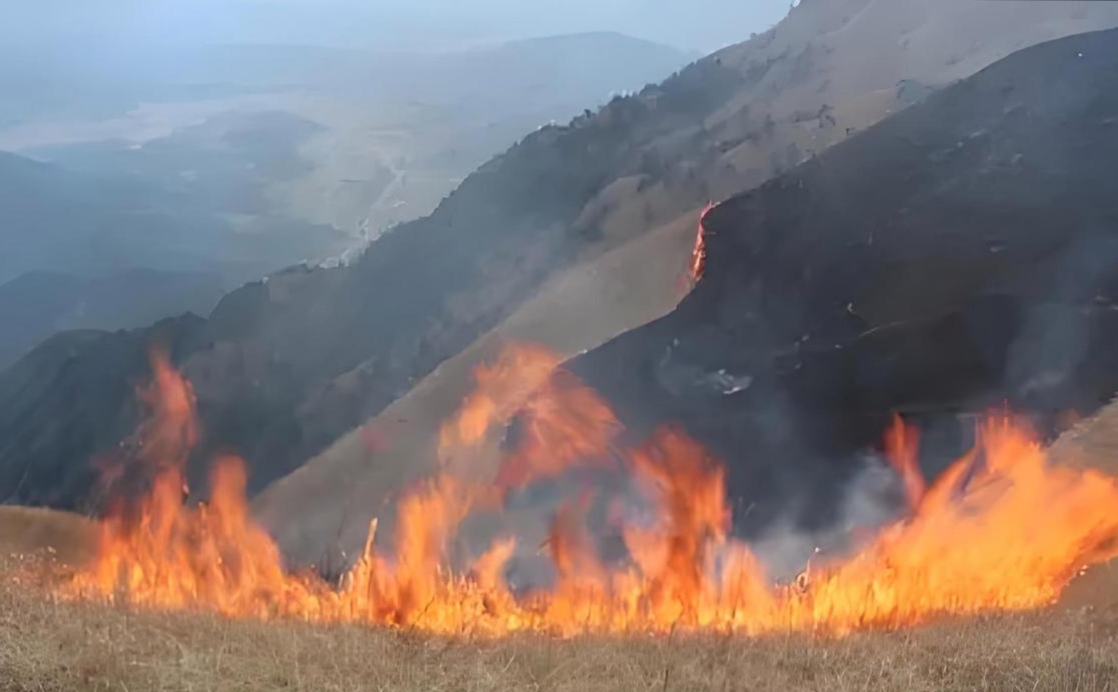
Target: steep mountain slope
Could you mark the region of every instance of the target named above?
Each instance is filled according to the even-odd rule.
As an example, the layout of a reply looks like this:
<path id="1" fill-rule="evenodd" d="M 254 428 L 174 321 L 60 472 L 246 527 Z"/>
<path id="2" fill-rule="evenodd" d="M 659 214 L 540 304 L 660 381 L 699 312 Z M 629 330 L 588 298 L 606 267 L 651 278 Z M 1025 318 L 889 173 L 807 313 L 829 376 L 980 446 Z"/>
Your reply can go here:
<path id="1" fill-rule="evenodd" d="M 8 462 L 0 466 L 0 504 L 30 503 L 59 506 L 73 503 L 77 497 L 96 505 L 94 486 L 94 456 L 115 454 L 144 414 L 136 400 L 136 391 L 149 379 L 148 350 L 152 344 L 165 348 L 174 357 L 181 357 L 191 337 L 204 325 L 201 317 L 189 316 L 164 321 L 140 331 L 108 333 L 97 331 L 70 332 L 51 337 L 19 361 L 19 366 L 0 372 L 0 399 L 6 403 L 0 411 L 0 453 Z"/>
<path id="2" fill-rule="evenodd" d="M 262 494 L 255 505 L 260 516 L 296 560 L 318 560 L 326 544 L 338 537 L 350 543 L 359 540 L 371 513 L 387 514 L 378 503 L 397 488 L 431 469 L 438 421 L 456 407 L 471 387 L 468 368 L 493 351 L 490 334 L 432 373 L 395 405 Z M 1003 48 L 1077 24 L 1051 4 L 1043 13 L 1030 6 L 1020 16 L 994 4 L 950 3 L 937 6 L 937 12 L 916 12 L 917 5 L 859 3 L 864 10 L 855 16 L 836 10 L 836 16 L 848 18 L 841 48 L 822 52 L 827 58 L 827 74 L 839 75 L 851 91 L 850 106 L 830 109 L 847 123 L 867 123 L 926 94 L 914 81 L 895 86 L 890 80 L 897 74 L 944 75 L 983 64 Z M 532 311 L 539 326 L 568 312 L 613 316 L 608 322 L 595 317 L 569 327 L 577 334 L 557 334 L 546 326 L 508 336 L 543 343 L 568 357 L 631 326 L 626 318 L 659 314 L 674 308 L 679 294 L 645 291 L 635 303 L 616 300 L 607 293 L 564 301 L 560 310 L 527 302 L 516 314 Z M 689 202 L 671 183 L 649 185 L 645 178 L 624 178 L 608 186 L 585 207 L 579 220 L 593 219 L 602 225 L 606 245 L 633 232 L 659 209 Z M 796 108 L 786 107 L 784 120 L 760 118 L 769 141 L 754 136 L 727 151 L 753 160 L 742 168 L 761 178 L 787 164 L 786 143 L 797 141 L 823 146 L 838 136 L 846 138 L 845 128 L 824 118 L 805 123 L 797 121 Z M 801 104 L 810 103 L 830 78 L 818 78 L 806 84 L 766 83 L 749 91 L 758 102 L 744 100 L 708 119 L 730 127 L 767 102 L 766 94 L 793 91 Z M 867 44 L 893 51 L 890 37 L 907 12 L 909 33 L 927 43 L 918 55 L 899 51 L 895 62 L 869 65 L 862 58 Z M 836 4 L 807 4 L 774 33 L 827 29 Z M 592 259 L 579 265 L 589 271 L 610 271 L 625 282 L 648 277 L 649 258 L 636 249 L 605 269 Z M 708 177 L 711 187 L 732 186 L 736 168 L 707 164 L 689 167 Z M 1003 25 L 976 45 L 969 26 L 991 27 L 997 19 Z M 962 60 L 951 57 L 959 40 L 964 42 L 972 62 L 959 68 Z M 665 286 L 678 286 L 678 276 L 666 271 L 655 278 Z M 364 432 L 377 430 L 380 448 L 370 450 Z M 685 262 L 691 247 L 679 244 L 674 250 L 678 262 Z M 702 208 L 696 205 L 684 217 L 693 226 Z M 879 434 L 878 420 L 863 423 L 862 441 L 867 429 Z M 726 55 L 745 51 L 738 47 L 713 58 L 727 63 Z M 624 371 L 641 380 L 649 373 Z M 881 90 L 867 91 L 877 79 Z M 703 140 L 690 140 L 691 146 L 700 147 Z"/>
<path id="3" fill-rule="evenodd" d="M 358 543 L 379 503 L 392 489 L 406 487 L 428 473 L 436 454 L 439 425 L 455 413 L 463 397 L 474 387 L 474 366 L 497 355 L 505 344 L 512 342 L 544 343 L 566 358 L 595 347 L 616 333 L 648 323 L 670 310 L 686 293 L 698 215 L 689 215 L 556 276 L 494 329 L 451 358 L 377 416 L 342 437 L 307 464 L 268 486 L 254 502 L 257 517 L 282 544 L 288 557 L 298 563 L 318 562 L 329 568 L 343 563 L 338 548 Z M 328 416 L 344 415 L 337 410 L 324 412 Z M 344 387 L 350 384 L 340 380 L 335 386 Z"/>
<path id="4" fill-rule="evenodd" d="M 43 270 L 82 274 L 103 273 L 140 267 L 166 271 L 219 271 L 239 282 L 267 268 L 281 266 L 316 248 L 337 247 L 338 234 L 330 228 L 287 219 L 257 209 L 249 210 L 254 186 L 234 174 L 221 177 L 211 170 L 196 190 L 153 175 L 151 170 L 113 171 L 108 164 L 101 170 L 76 170 L 0 151 L 0 226 L 4 245 L 0 257 L 0 283 L 26 272 Z M 235 153 L 214 167 L 243 168 L 250 162 Z M 224 197 L 205 187 L 207 183 L 223 189 Z M 269 234 L 251 233 L 267 225 Z"/>
<path id="5" fill-rule="evenodd" d="M 841 2 L 803 2 L 777 29 L 702 61 L 634 97 L 617 99 L 597 113 L 578 118 L 568 126 L 543 128 L 472 175 L 429 217 L 403 226 L 382 238 L 354 265 L 330 270 L 290 270 L 230 294 L 196 333 L 180 359 L 198 391 L 209 448 L 234 447 L 249 456 L 257 487 L 287 472 L 407 392 L 421 378 L 505 320 L 558 269 L 596 257 L 715 199 L 757 183 L 847 136 L 847 128 L 860 128 L 909 103 L 921 88 L 897 81 L 911 78 L 922 84 L 941 84 L 1010 52 L 1017 43 L 1117 22 L 1118 9 L 1100 3 L 1020 6 L 998 3 L 845 0 Z M 32 449 L 58 449 L 57 431 L 43 429 L 3 448 L 0 467 L 32 464 Z M 101 408 L 119 411 L 124 403 L 98 392 L 82 392 Z M 897 35 L 928 42 L 918 57 L 897 42 Z M 970 29 L 995 22 L 1000 28 L 976 44 Z M 597 326 L 594 337 L 610 337 L 609 326 Z"/>
<path id="6" fill-rule="evenodd" d="M 1112 347 L 1118 335 L 1118 207 L 1108 175 L 1118 151 L 1118 30 L 1070 37 L 1022 51 L 787 174 L 717 207 L 706 217 L 708 260 L 704 279 L 670 316 L 621 337 L 573 362 L 572 367 L 611 400 L 636 434 L 662 421 L 677 421 L 728 461 L 732 492 L 755 505 L 750 520 L 756 527 L 792 507 L 801 509 L 797 521 L 826 521 L 860 449 L 874 444 L 894 410 L 954 430 L 963 429 L 955 417 L 1002 405 L 1036 415 L 1043 430 L 1051 430 L 1061 412 L 1090 413 L 1118 392 L 1118 360 Z M 941 440 L 940 455 L 957 452 L 959 444 Z M 744 388 L 725 386 L 727 378 L 750 385 Z"/>

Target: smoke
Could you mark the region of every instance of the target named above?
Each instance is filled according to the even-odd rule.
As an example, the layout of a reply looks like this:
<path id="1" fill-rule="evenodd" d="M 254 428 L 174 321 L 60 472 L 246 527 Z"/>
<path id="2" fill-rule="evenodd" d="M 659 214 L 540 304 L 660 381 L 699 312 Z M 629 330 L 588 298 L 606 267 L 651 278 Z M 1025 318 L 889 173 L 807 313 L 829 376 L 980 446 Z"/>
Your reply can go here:
<path id="1" fill-rule="evenodd" d="M 1028 311 L 1023 325 L 1009 350 L 1006 368 L 1007 389 L 1019 399 L 1043 410 L 1066 406 L 1076 398 L 1076 376 L 1087 359 L 1093 338 L 1093 322 L 1089 314 L 1112 310 L 1114 305 L 1113 298 L 1107 295 L 1109 286 L 1115 279 L 1118 266 L 1118 240 L 1097 235 L 1078 238 L 1062 255 L 1051 282 L 1041 297 Z"/>
<path id="2" fill-rule="evenodd" d="M 516 544 L 504 575 L 512 591 L 519 594 L 553 588 L 558 577 L 549 542 L 557 519 L 572 507 L 600 564 L 615 569 L 634 564 L 634 558 L 624 542 L 625 530 L 653 530 L 657 520 L 657 510 L 641 480 L 629 472 L 615 473 L 583 469 L 569 472 L 560 477 L 528 485 L 509 494 L 501 507 L 471 513 L 460 527 L 451 559 L 457 570 L 473 564 L 498 540 L 512 538 Z M 900 519 L 905 511 L 904 489 L 901 479 L 879 454 L 865 454 L 856 462 L 857 470 L 843 488 L 833 491 L 839 496 L 833 522 L 807 529 L 801 521 L 807 494 L 784 503 L 778 517 L 755 535 L 730 534 L 719 550 L 730 555 L 736 546 L 745 545 L 759 560 L 772 582 L 789 583 L 813 565 L 851 555 L 875 536 L 880 529 Z"/>
<path id="3" fill-rule="evenodd" d="M 774 581 L 789 582 L 815 562 L 830 560 L 850 554 L 882 527 L 896 521 L 904 512 L 903 489 L 900 477 L 877 455 L 867 455 L 845 488 L 836 491 L 840 497 L 834 521 L 820 528 L 807 529 L 797 520 L 795 504 L 750 542 L 750 547 Z"/>

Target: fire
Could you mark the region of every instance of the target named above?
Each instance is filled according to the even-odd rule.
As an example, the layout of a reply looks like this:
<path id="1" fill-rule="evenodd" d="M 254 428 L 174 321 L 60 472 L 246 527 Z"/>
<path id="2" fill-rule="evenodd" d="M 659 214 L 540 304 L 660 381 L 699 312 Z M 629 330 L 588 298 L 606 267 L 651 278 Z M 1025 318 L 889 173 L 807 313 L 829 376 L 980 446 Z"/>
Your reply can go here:
<path id="1" fill-rule="evenodd" d="M 689 275 L 692 286 L 698 283 L 702 278 L 704 273 L 707 253 L 706 248 L 706 237 L 705 220 L 707 215 L 714 207 L 713 203 L 708 203 L 700 215 L 696 237 L 691 259 Z"/>
<path id="2" fill-rule="evenodd" d="M 895 415 L 892 426 L 886 433 L 885 442 L 887 459 L 898 474 L 903 484 L 909 509 L 913 511 L 917 508 L 925 493 L 925 480 L 920 472 L 918 455 L 919 449 L 919 432 L 913 427 L 906 425 L 899 415 Z"/>
<path id="3" fill-rule="evenodd" d="M 537 480 L 558 476 L 575 466 L 609 464 L 599 453 L 608 448 L 621 428 L 611 409 L 588 387 L 559 368 L 560 360 L 557 355 L 539 346 L 524 344 L 513 344 L 506 347 L 493 364 L 480 366 L 475 372 L 477 390 L 468 397 L 457 414 L 444 424 L 440 432 L 440 457 L 445 471 L 450 469 L 452 460 L 468 466 L 456 470 L 475 474 L 470 457 L 494 430 L 506 427 L 515 418 L 519 424 L 521 440 L 514 453 L 502 460 L 495 482 L 496 490 L 509 490 Z"/>
<path id="4" fill-rule="evenodd" d="M 144 492 L 123 495 L 103 518 L 97 560 L 57 588 L 62 595 L 165 609 L 206 609 L 232 617 L 285 618 L 411 628 L 443 634 L 497 636 L 524 630 L 568 637 L 586 633 L 705 631 L 753 635 L 794 630 L 838 636 L 861 629 L 908 627 L 939 617 L 1037 609 L 1051 604 L 1083 567 L 1118 556 L 1118 482 L 1100 473 L 1050 465 L 1043 448 L 1004 416 L 983 425 L 977 447 L 930 484 L 919 472 L 917 435 L 897 419 L 885 447 L 906 494 L 908 513 L 852 553 L 815 563 L 793 584 L 774 584 L 747 544 L 733 538 L 722 465 L 682 430 L 666 427 L 637 449 L 620 444 L 620 426 L 607 405 L 544 349 L 517 345 L 477 372 L 478 388 L 440 433 L 441 470 L 399 501 L 391 550 L 380 547 L 374 520 L 364 550 L 338 584 L 284 570 L 277 545 L 252 519 L 245 503 L 245 465 L 233 457 L 214 463 L 207 503 L 184 502 L 183 468 L 198 434 L 191 387 L 158 353 L 153 359 L 153 385 L 142 398 L 152 408 L 132 470 L 150 479 Z M 613 479 L 594 490 L 589 482 L 557 506 L 544 545 L 522 545 L 513 529 L 494 537 L 489 549 L 466 565 L 455 565 L 453 541 L 471 512 L 500 510 L 512 489 L 559 481 L 573 473 Z M 525 432 L 493 474 L 463 473 L 465 459 L 517 415 Z M 508 567 L 526 552 L 550 561 L 555 580 L 550 587 L 519 593 L 506 582 Z M 604 502 L 622 537 L 624 555 L 609 555 L 599 545 L 594 508 Z"/>

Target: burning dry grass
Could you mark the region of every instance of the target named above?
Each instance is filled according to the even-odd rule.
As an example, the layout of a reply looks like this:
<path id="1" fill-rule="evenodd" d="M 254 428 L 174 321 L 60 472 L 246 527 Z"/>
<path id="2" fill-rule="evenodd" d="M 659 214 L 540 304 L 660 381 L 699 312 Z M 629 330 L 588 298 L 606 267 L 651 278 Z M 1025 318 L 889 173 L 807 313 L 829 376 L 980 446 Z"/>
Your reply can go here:
<path id="1" fill-rule="evenodd" d="M 780 635 L 755 639 L 702 637 L 588 638 L 564 641 L 530 637 L 473 641 L 367 628 L 258 622 L 187 613 L 161 614 L 86 603 L 53 603 L 36 592 L 6 582 L 0 585 L 0 690 L 34 690 L 213 690 L 255 692 L 286 690 L 512 691 L 783 690 L 871 690 L 917 692 L 924 690 L 1060 690 L 1094 692 L 1118 690 L 1118 639 L 1114 619 L 1070 613 L 962 621 L 897 633 L 858 634 L 839 640 Z"/>
<path id="2" fill-rule="evenodd" d="M 1029 611 L 1051 605 L 1080 571 L 1118 556 L 1118 481 L 1098 472 L 1050 465 L 1044 450 L 1008 418 L 993 419 L 981 428 L 981 443 L 929 485 L 919 473 L 917 432 L 897 419 L 888 451 L 908 493 L 908 515 L 861 537 L 855 551 L 810 560 L 795 582 L 773 582 L 748 545 L 729 536 L 730 515 L 721 464 L 677 427 L 665 426 L 640 447 L 622 449 L 614 442 L 619 426 L 608 405 L 572 375 L 558 370 L 559 358 L 535 346 L 517 345 L 477 372 L 478 388 L 441 430 L 439 450 L 441 473 L 400 497 L 390 553 L 382 550 L 373 524 L 364 547 L 339 584 L 285 571 L 277 545 L 251 518 L 245 500 L 244 464 L 232 457 L 215 459 L 207 503 L 184 504 L 183 468 L 198 432 L 191 385 L 157 353 L 153 359 L 153 384 L 139 393 L 153 414 L 140 428 L 132 464 L 103 465 L 116 485 L 132 479 L 133 492 L 120 492 L 99 524 L 96 559 L 69 579 L 57 579 L 48 591 L 64 598 L 136 605 L 159 610 L 203 610 L 239 617 L 415 628 L 435 634 L 506 637 L 525 631 L 563 636 L 676 632 L 769 635 L 790 630 L 837 635 L 918 625 L 948 614 L 958 616 Z M 555 506 L 545 541 L 522 542 L 511 524 L 493 534 L 489 549 L 455 567 L 449 547 L 472 511 L 500 513 L 509 492 L 577 471 L 604 473 L 628 483 L 629 491 L 602 495 L 598 525 L 611 524 L 620 531 L 628 559 L 605 560 L 588 519 L 595 486 L 584 478 L 581 491 Z M 525 545 L 548 558 L 556 578 L 551 587 L 518 594 L 506 580 L 516 549 Z M 521 414 L 517 445 L 487 472 L 472 460 L 478 446 Z"/>
<path id="3" fill-rule="evenodd" d="M 745 545 L 730 543 L 721 466 L 683 435 L 668 428 L 619 459 L 647 497 L 655 522 L 622 526 L 633 565 L 625 569 L 601 562 L 579 519 L 580 505 L 560 504 L 546 545 L 557 574 L 553 589 L 519 601 L 501 580 L 513 543 L 498 540 L 463 579 L 444 568 L 448 542 L 471 505 L 493 500 L 451 472 L 458 456 L 441 456 L 444 472 L 400 501 L 393 561 L 374 549 L 373 537 L 339 585 L 284 572 L 277 548 L 247 514 L 241 463 L 226 459 L 215 465 L 208 503 L 183 505 L 182 466 L 196 433 L 190 385 L 157 357 L 153 387 L 142 392 L 154 415 L 141 429 L 139 461 L 151 484 L 133 499 L 125 493 L 92 535 L 87 522 L 15 509 L 8 534 L 18 542 L 0 554 L 22 555 L 31 535 L 41 544 L 97 545 L 89 562 L 69 550 L 47 552 L 53 564 L 22 560 L 0 585 L 0 689 L 443 690 L 969 689 L 1118 690 L 1118 622 L 1111 607 L 1091 615 L 1052 611 L 974 619 L 975 614 L 1026 612 L 1052 604 L 1085 565 L 1103 565 L 1116 554 L 1118 484 L 1102 473 L 1050 465 L 1045 452 L 1006 420 L 982 427 L 982 444 L 929 485 L 917 472 L 918 438 L 898 420 L 887 445 L 909 502 L 907 517 L 885 527 L 850 557 L 810 566 L 793 584 L 771 585 Z M 595 453 L 608 446 L 617 424 L 609 409 L 574 379 L 552 376 L 556 360 L 522 347 L 478 374 L 479 389 L 443 430 L 441 450 L 462 451 L 519 410 L 527 417 L 519 447 L 502 461 L 489 490 L 516 487 L 578 468 L 602 471 Z"/>
<path id="4" fill-rule="evenodd" d="M 76 516 L 44 510 L 0 507 L 0 690 L 89 692 L 104 690 L 212 690 L 254 692 L 287 690 L 510 691 L 829 690 L 871 690 L 917 692 L 924 690 L 1064 690 L 1082 692 L 1118 691 L 1118 610 L 1091 613 L 1051 611 L 1022 616 L 959 620 L 901 632 L 856 634 L 838 640 L 797 635 L 775 635 L 759 638 L 696 636 L 555 639 L 521 636 L 497 640 L 446 639 L 405 630 L 232 619 L 197 612 L 159 613 L 93 603 L 57 602 L 45 597 L 41 589 L 17 582 L 42 555 L 56 563 L 86 556 L 91 526 Z M 1083 580 L 1092 603 L 1100 587 Z"/>

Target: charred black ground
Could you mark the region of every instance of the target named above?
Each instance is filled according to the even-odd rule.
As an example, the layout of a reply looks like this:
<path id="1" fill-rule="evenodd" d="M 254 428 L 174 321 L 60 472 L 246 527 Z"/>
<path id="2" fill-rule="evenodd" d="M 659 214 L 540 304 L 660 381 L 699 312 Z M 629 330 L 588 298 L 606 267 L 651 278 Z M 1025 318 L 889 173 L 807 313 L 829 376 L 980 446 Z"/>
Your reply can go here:
<path id="1" fill-rule="evenodd" d="M 572 366 L 616 406 L 624 421 L 638 434 L 661 422 L 676 421 L 728 461 L 732 492 L 753 507 L 743 529 L 763 525 L 789 506 L 802 508 L 800 520 L 809 524 L 830 518 L 839 488 L 862 451 L 875 445 L 894 410 L 931 426 L 930 467 L 958 451 L 967 436 L 959 416 L 1002 405 L 1037 416 L 1042 428 L 1050 428 L 1061 412 L 1091 413 L 1118 389 L 1118 190 L 1113 171 L 1118 157 L 1118 31 L 1072 37 L 1022 51 L 812 160 L 790 173 L 716 207 L 706 219 L 708 257 L 704 279 L 674 313 L 582 357 Z"/>

